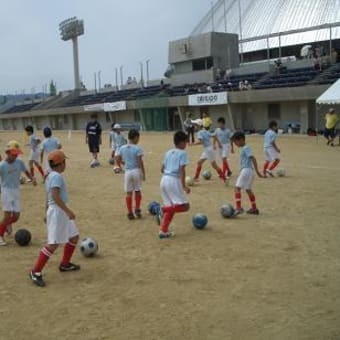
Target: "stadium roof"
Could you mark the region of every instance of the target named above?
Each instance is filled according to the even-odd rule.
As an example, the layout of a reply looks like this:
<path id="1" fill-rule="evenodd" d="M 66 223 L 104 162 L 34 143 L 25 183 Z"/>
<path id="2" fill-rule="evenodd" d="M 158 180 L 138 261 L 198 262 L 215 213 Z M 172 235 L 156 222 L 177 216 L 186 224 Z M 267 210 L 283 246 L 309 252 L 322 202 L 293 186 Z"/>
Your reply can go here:
<path id="1" fill-rule="evenodd" d="M 284 32 L 340 22 L 340 0 L 217 0 L 213 8 L 209 11 L 192 32 L 191 35 L 195 35 L 211 31 L 214 26 L 214 31 L 220 32 L 237 33 L 240 39 L 246 39 L 261 36 L 265 36 L 276 33 Z M 311 31 L 281 36 L 281 46 L 285 46 L 302 44 L 328 40 L 330 39 L 330 28 Z M 242 44 L 243 52 L 249 52 L 259 50 L 267 49 L 267 43 L 266 39 L 256 41 L 246 42 Z M 269 39 L 269 44 L 270 48 L 279 47 L 279 37 L 274 37 Z M 332 39 L 340 39 L 340 27 L 332 27 Z M 241 26 L 239 21 L 241 12 Z M 241 11 L 238 10 L 240 5 Z"/>

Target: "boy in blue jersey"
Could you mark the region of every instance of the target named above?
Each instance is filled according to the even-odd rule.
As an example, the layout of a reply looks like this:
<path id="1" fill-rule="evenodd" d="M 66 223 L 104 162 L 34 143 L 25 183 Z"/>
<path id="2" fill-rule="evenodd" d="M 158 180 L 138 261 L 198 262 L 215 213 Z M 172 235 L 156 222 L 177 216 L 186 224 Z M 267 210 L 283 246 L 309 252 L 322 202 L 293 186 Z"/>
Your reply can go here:
<path id="1" fill-rule="evenodd" d="M 277 132 L 278 126 L 276 121 L 271 121 L 269 124 L 269 128 L 266 132 L 264 136 L 264 150 L 266 158 L 266 160 L 263 167 L 263 173 L 264 177 L 267 177 L 267 175 L 274 177 L 273 173 L 272 171 L 277 167 L 280 162 L 279 156 L 280 150 L 276 144 Z"/>
<path id="2" fill-rule="evenodd" d="M 251 208 L 246 212 L 249 214 L 258 215 L 259 211 L 256 205 L 256 200 L 254 192 L 252 190 L 252 186 L 254 179 L 254 169 L 259 177 L 263 177 L 258 168 L 258 165 L 256 159 L 253 155 L 251 148 L 246 144 L 245 139 L 245 134 L 242 132 L 236 132 L 233 136 L 233 142 L 241 149 L 240 158 L 240 164 L 241 170 L 236 182 L 235 191 L 236 208 L 235 210 L 234 217 L 244 212 L 241 202 L 241 191 L 243 188 L 247 192 L 249 199 L 251 203 Z"/>
<path id="3" fill-rule="evenodd" d="M 162 208 L 162 218 L 158 218 L 161 225 L 159 233 L 159 238 L 161 239 L 174 237 L 174 233 L 169 231 L 169 226 L 176 212 L 177 213 L 189 211 L 190 205 L 184 193 L 190 194 L 190 189 L 185 183 L 186 173 L 185 168 L 189 163 L 187 152 L 185 150 L 188 140 L 188 136 L 183 131 L 179 131 L 174 134 L 174 140 L 175 148 L 169 150 L 165 155 L 162 166 L 162 170 L 163 175 L 160 184 L 161 193 L 164 205 Z"/>
<path id="4" fill-rule="evenodd" d="M 113 152 L 113 154 L 119 154 L 119 151 L 122 146 L 126 144 L 126 140 L 124 134 L 122 133 L 122 129 L 120 125 L 121 124 L 116 124 L 113 126 L 113 130 L 114 134 L 112 135 L 111 144 L 112 142 L 112 147 L 114 147 Z M 116 164 L 115 169 L 116 172 L 121 172 L 122 170 L 122 165 L 119 157 L 115 157 Z"/>
<path id="5" fill-rule="evenodd" d="M 134 129 L 131 129 L 128 134 L 129 143 L 119 148 L 116 155 L 119 162 L 125 164 L 125 170 L 124 187 L 126 194 L 126 204 L 128 212 L 127 217 L 131 220 L 135 219 L 135 216 L 140 219 L 142 216 L 140 207 L 142 198 L 141 189 L 141 181 L 145 181 L 145 172 L 143 159 L 143 150 L 138 144 L 140 137 L 140 135 L 138 131 Z M 133 192 L 135 198 L 135 215 L 134 215 L 133 210 L 132 204 L 133 198 Z"/>
<path id="6" fill-rule="evenodd" d="M 215 149 L 217 144 L 218 145 L 220 156 L 222 160 L 222 170 L 224 175 L 228 178 L 232 175 L 229 164 L 228 163 L 228 159 L 230 152 L 234 154 L 233 144 L 231 140 L 231 136 L 232 134 L 230 129 L 226 128 L 225 123 L 225 119 L 224 117 L 220 117 L 217 121 L 218 125 L 214 133 L 214 147 Z"/>
<path id="7" fill-rule="evenodd" d="M 47 204 L 46 221 L 48 237 L 47 238 L 47 243 L 41 250 L 34 266 L 29 275 L 34 284 L 40 287 L 46 286 L 42 276 L 42 271 L 49 259 L 56 250 L 60 244 L 65 244 L 64 248 L 63 257 L 59 266 L 59 271 L 66 272 L 79 270 L 81 266 L 71 263 L 70 261 L 76 247 L 79 237 L 79 231 L 75 224 L 75 214 L 67 205 L 69 201 L 66 184 L 62 174 L 65 170 L 66 166 L 66 157 L 62 150 L 53 150 L 48 156 L 49 164 L 52 170 L 46 180 L 45 186 L 47 194 Z"/>
<path id="8" fill-rule="evenodd" d="M 215 154 L 211 140 L 212 135 L 211 134 L 208 130 L 202 128 L 201 124 L 200 129 L 200 130 L 197 135 L 198 140 L 200 141 L 195 144 L 202 144 L 204 149 L 199 161 L 198 160 L 194 179 L 195 181 L 199 181 L 200 171 L 201 173 L 203 163 L 208 159 L 211 164 L 211 165 L 215 170 L 218 174 L 221 179 L 225 182 L 226 178 L 224 174 L 217 164 Z"/>
<path id="9" fill-rule="evenodd" d="M 43 128 L 43 132 L 45 139 L 42 141 L 41 146 L 40 159 L 40 163 L 43 164 L 44 162 L 44 154 L 46 154 L 45 163 L 45 175 L 47 175 L 51 170 L 51 169 L 48 162 L 48 157 L 49 153 L 62 147 L 60 141 L 56 138 L 52 136 L 52 132 L 51 128 L 47 127 Z"/>
<path id="10" fill-rule="evenodd" d="M 33 126 L 29 125 L 25 127 L 25 129 L 26 133 L 29 138 L 29 145 L 31 149 L 30 151 L 29 162 L 29 166 L 32 178 L 33 176 L 34 178 L 34 166 L 37 166 L 36 167 L 44 179 L 45 175 L 43 170 L 39 162 L 39 154 L 40 156 L 39 149 L 39 145 L 41 142 L 41 140 L 35 136 Z"/>
<path id="11" fill-rule="evenodd" d="M 37 185 L 35 180 L 28 171 L 23 161 L 17 157 L 22 154 L 19 143 L 16 141 L 11 141 L 7 144 L 6 151 L 6 159 L 0 162 L 1 195 L 2 207 L 4 212 L 4 216 L 0 224 L 0 246 L 4 246 L 8 244 L 4 241 L 4 235 L 6 231 L 9 235 L 12 231 L 12 224 L 18 221 L 20 214 L 20 176 L 23 171 L 28 178 L 32 181 L 33 185 Z"/>

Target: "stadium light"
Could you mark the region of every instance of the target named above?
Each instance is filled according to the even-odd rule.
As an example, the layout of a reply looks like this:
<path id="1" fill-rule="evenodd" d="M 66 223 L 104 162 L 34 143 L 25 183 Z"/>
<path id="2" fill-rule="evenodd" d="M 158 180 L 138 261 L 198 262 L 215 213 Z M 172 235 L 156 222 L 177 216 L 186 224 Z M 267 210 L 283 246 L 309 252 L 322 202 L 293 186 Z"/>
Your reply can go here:
<path id="1" fill-rule="evenodd" d="M 83 20 L 78 20 L 77 17 L 73 17 L 63 21 L 59 25 L 59 27 L 61 38 L 64 41 L 72 40 L 73 46 L 73 50 L 74 72 L 74 78 L 75 90 L 79 90 L 80 88 L 79 66 L 78 43 L 78 36 L 83 35 L 84 33 L 84 24 Z"/>

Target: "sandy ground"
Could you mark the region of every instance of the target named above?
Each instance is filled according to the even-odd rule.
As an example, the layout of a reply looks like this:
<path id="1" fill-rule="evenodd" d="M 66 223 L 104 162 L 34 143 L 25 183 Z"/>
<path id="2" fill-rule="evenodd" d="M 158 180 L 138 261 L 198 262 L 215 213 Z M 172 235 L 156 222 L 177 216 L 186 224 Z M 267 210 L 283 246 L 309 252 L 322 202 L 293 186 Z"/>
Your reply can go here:
<path id="1" fill-rule="evenodd" d="M 145 151 L 147 179 L 144 185 L 144 219 L 130 222 L 126 218 L 122 175 L 114 175 L 107 161 L 110 153 L 107 139 L 101 154 L 103 167 L 96 169 L 89 169 L 89 157 L 82 133 L 73 133 L 70 140 L 65 133 L 57 133 L 69 157 L 66 174 L 72 207 L 75 212 L 82 237 L 91 236 L 98 240 L 101 253 L 95 258 L 85 259 L 76 251 L 74 261 L 83 267 L 78 273 L 60 273 L 57 269 L 61 254 L 61 248 L 50 261 L 44 273 L 48 286 L 43 289 L 33 286 L 28 277 L 28 271 L 45 239 L 44 212 L 44 188 L 40 179 L 36 189 L 28 184 L 22 186 L 22 218 L 15 228 L 26 227 L 33 233 L 33 242 L 29 247 L 21 248 L 9 238 L 9 245 L 0 249 L 0 339 L 113 339 L 238 340 L 304 340 L 340 340 L 340 228 L 339 189 L 340 147 L 326 147 L 324 140 L 298 136 L 284 136 L 278 141 L 282 151 L 282 166 L 288 171 L 285 178 L 257 179 L 254 187 L 261 215 L 257 217 L 243 215 L 236 219 L 222 219 L 219 213 L 220 206 L 227 201 L 233 203 L 233 190 L 234 176 L 229 187 L 222 186 L 215 174 L 211 181 L 203 181 L 194 187 L 190 196 L 191 209 L 189 213 L 176 215 L 173 225 L 177 234 L 175 239 L 160 241 L 157 236 L 157 226 L 146 210 L 147 202 L 159 199 L 160 163 L 165 150 L 172 146 L 172 134 L 142 134 L 141 143 Z M 209 224 L 206 230 L 200 231 L 192 229 L 191 216 L 200 211 L 208 215 Z M 252 136 L 248 140 L 261 164 L 263 160 L 262 136 Z M 195 161 L 202 148 L 195 146 L 188 149 L 192 161 L 187 171 L 193 175 Z M 9 138 L 23 139 L 22 133 L 1 133 L 1 148 Z M 230 159 L 235 176 L 238 171 L 238 153 Z M 244 195 L 245 209 L 250 204 Z"/>

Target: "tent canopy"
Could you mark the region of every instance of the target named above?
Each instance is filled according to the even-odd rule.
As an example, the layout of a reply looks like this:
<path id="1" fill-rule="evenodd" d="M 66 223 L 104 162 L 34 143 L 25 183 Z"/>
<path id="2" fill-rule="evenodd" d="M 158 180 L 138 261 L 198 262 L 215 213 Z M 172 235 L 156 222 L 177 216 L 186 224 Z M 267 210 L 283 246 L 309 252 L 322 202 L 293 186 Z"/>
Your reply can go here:
<path id="1" fill-rule="evenodd" d="M 319 104 L 324 104 L 329 105 L 340 104 L 340 79 L 338 79 L 335 83 L 326 90 L 321 96 L 317 98 L 316 103 Z"/>

